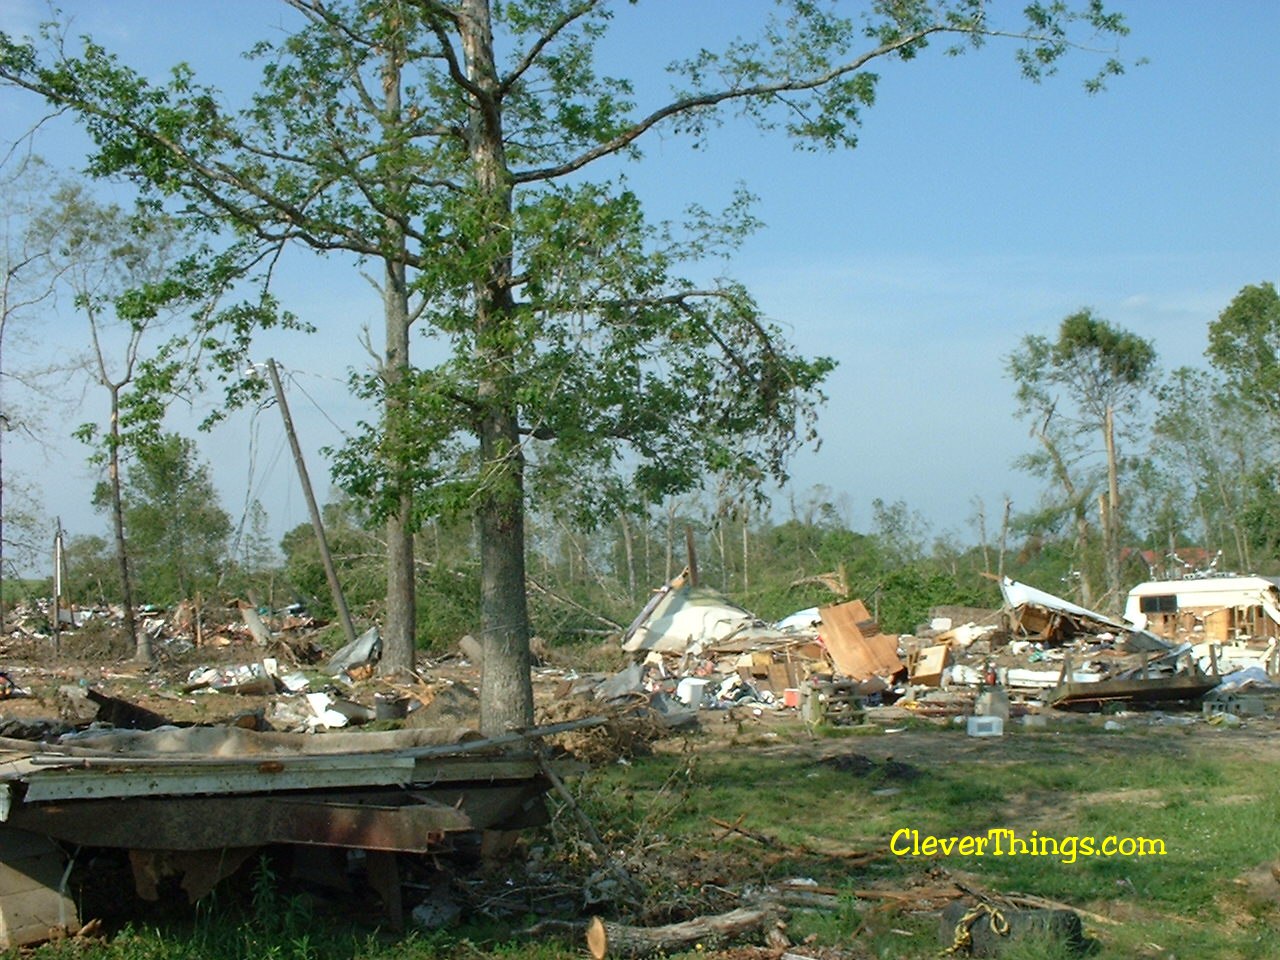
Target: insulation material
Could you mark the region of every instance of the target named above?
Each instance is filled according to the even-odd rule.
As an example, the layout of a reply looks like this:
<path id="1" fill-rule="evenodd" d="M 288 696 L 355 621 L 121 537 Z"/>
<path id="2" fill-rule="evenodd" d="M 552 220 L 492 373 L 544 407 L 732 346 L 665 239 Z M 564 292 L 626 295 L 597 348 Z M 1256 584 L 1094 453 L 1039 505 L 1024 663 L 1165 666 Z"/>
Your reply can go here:
<path id="1" fill-rule="evenodd" d="M 628 652 L 652 650 L 663 653 L 683 654 L 687 651 L 697 653 L 710 644 L 727 638 L 755 624 L 755 618 L 747 611 L 731 603 L 714 591 L 685 584 L 664 591 L 656 604 L 647 607 L 633 625 L 622 648 Z"/>

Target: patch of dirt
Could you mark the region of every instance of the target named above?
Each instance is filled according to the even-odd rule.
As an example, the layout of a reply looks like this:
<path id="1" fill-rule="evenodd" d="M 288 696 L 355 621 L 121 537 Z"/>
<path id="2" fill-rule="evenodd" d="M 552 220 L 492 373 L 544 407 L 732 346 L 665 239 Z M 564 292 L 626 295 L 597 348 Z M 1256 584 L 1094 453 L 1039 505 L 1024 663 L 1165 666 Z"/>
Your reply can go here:
<path id="1" fill-rule="evenodd" d="M 909 782 L 917 779 L 924 774 L 920 769 L 907 763 L 890 758 L 878 761 L 859 753 L 827 755 L 815 763 L 837 770 L 849 773 L 857 777 L 874 777 L 881 780 Z"/>
<path id="2" fill-rule="evenodd" d="M 1158 807 L 1163 805 L 1167 800 L 1167 793 L 1161 789 L 1151 788 L 1137 788 L 1109 791 L 1098 791 L 1090 792 L 1084 799 L 1090 804 L 1100 804 L 1115 803 L 1133 806 Z"/>
<path id="3" fill-rule="evenodd" d="M 1262 907 L 1273 910 L 1280 907 L 1280 860 L 1273 860 L 1244 872 L 1233 880 L 1235 891 L 1246 907 L 1252 910 Z"/>

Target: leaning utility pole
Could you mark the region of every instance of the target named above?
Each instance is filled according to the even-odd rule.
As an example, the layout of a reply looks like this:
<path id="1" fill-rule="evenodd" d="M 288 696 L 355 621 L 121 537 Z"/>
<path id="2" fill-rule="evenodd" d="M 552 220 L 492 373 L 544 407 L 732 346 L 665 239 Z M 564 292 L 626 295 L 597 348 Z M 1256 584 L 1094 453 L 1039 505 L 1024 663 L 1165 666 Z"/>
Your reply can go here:
<path id="1" fill-rule="evenodd" d="M 317 505 L 280 380 L 277 367 L 273 359 L 267 359 L 266 365 L 281 413 L 301 482 L 331 593 L 348 645 L 356 640 L 356 635 L 328 546 L 321 515 Z"/>

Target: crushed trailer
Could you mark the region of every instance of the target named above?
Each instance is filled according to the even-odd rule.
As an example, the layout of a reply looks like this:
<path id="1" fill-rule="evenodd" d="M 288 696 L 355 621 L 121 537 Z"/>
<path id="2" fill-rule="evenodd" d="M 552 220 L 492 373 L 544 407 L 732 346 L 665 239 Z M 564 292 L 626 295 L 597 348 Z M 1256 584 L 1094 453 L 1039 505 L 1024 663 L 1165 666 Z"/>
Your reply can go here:
<path id="1" fill-rule="evenodd" d="M 168 728 L 149 731 L 108 731 L 56 745 L 0 738 L 0 950 L 76 933 L 81 925 L 67 882 L 80 851 L 105 848 L 128 851 L 135 888 L 142 899 L 156 899 L 159 880 L 174 878 L 194 902 L 263 847 L 280 845 L 365 851 L 368 879 L 392 924 L 399 924 L 400 892 L 397 854 L 432 852 L 459 834 L 514 830 L 545 823 L 546 767 L 526 747 L 531 739 L 604 721 L 590 719 L 484 739 L 474 732 L 419 730 L 318 735 L 255 732 L 233 727 Z"/>

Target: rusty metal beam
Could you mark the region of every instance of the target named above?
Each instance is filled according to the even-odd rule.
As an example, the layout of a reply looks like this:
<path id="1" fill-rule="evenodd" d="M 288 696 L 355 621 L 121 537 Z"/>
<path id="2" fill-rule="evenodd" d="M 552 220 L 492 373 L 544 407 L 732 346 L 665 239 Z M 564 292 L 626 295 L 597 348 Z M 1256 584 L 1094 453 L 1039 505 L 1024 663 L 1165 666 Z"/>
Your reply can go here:
<path id="1" fill-rule="evenodd" d="M 13 826 L 81 845 L 150 850 L 205 850 L 279 843 L 311 844 L 371 850 L 425 852 L 439 845 L 445 833 L 474 829 L 470 817 L 462 810 L 434 800 L 400 794 L 375 794 L 358 801 L 349 795 L 343 798 L 261 796 L 162 798 L 96 800 L 26 805 L 13 809 L 9 823 Z"/>

